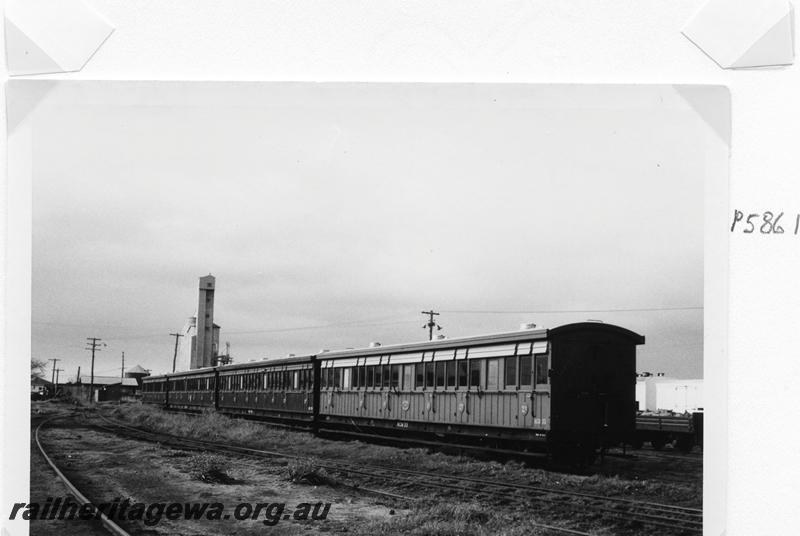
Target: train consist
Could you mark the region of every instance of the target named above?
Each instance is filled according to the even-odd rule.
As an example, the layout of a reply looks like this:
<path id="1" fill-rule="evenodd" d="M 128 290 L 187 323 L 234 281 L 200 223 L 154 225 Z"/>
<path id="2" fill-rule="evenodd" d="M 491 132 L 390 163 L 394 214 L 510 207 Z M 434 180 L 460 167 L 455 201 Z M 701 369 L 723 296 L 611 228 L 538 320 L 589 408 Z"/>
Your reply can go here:
<path id="1" fill-rule="evenodd" d="M 172 409 L 198 411 L 211 408 L 229 415 L 269 420 L 319 430 L 333 430 L 394 436 L 431 437 L 450 442 L 546 451 L 556 458 L 590 461 L 602 447 L 631 441 L 635 434 L 637 405 L 635 400 L 636 346 L 644 343 L 644 337 L 626 329 L 601 322 L 583 322 L 547 329 L 526 326 L 517 332 L 385 346 L 374 343 L 368 348 L 321 352 L 317 354 L 210 368 L 144 378 L 142 401 Z"/>

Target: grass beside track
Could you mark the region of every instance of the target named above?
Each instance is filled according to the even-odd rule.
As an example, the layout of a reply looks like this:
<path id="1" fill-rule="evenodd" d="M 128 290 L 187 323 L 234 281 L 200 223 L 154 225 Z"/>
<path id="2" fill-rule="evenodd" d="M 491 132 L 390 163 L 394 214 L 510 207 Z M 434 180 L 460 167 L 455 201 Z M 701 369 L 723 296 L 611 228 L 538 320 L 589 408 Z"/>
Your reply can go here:
<path id="1" fill-rule="evenodd" d="M 155 407 L 127 403 L 112 410 L 111 416 L 136 426 L 151 430 L 194 439 L 224 442 L 254 448 L 279 451 L 294 455 L 345 460 L 400 468 L 494 479 L 597 494 L 612 497 L 621 497 L 701 508 L 702 490 L 700 484 L 663 482 L 653 479 L 631 479 L 613 475 L 577 475 L 527 467 L 518 461 L 486 461 L 434 452 L 416 448 L 402 448 L 370 444 L 359 441 L 335 441 L 316 437 L 311 433 L 270 426 L 264 423 L 230 418 L 215 412 L 206 412 L 198 417 L 164 411 Z"/>

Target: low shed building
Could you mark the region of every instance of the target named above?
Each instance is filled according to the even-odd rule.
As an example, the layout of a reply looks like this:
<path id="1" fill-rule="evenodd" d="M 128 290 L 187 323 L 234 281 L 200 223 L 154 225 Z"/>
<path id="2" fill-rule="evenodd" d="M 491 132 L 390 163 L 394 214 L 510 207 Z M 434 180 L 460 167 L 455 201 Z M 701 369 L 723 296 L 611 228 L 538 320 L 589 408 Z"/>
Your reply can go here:
<path id="1" fill-rule="evenodd" d="M 139 389 L 138 382 L 133 378 L 123 378 L 117 377 L 95 376 L 93 383 L 93 400 L 97 402 L 110 401 L 118 401 L 126 399 L 134 399 L 138 394 Z M 90 392 L 92 388 L 89 378 L 81 378 L 80 382 L 70 382 L 59 387 L 73 398 L 87 402 L 90 398 Z"/>

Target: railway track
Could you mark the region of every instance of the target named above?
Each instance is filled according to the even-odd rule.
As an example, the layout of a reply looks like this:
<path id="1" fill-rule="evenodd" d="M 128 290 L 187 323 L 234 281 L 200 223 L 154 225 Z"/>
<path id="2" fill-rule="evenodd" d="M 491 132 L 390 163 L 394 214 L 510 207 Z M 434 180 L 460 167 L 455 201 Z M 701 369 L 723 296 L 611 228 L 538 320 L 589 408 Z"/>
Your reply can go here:
<path id="1" fill-rule="evenodd" d="M 382 482 L 403 491 L 420 487 L 486 498 L 495 498 L 527 503 L 536 502 L 584 512 L 590 510 L 603 517 L 639 523 L 653 527 L 667 528 L 687 534 L 702 533 L 702 510 L 680 506 L 640 501 L 624 498 L 603 496 L 589 493 L 525 484 L 399 468 L 370 464 L 354 463 L 333 459 L 320 459 L 318 465 L 331 472 Z M 260 458 L 304 459 L 308 457 L 181 437 L 165 433 L 146 430 L 115 421 L 101 415 L 97 415 L 105 424 L 92 423 L 97 427 L 115 434 L 196 450 L 216 451 Z M 568 534 L 587 535 L 591 533 L 542 524 L 543 528 Z M 383 492 L 384 494 L 407 500 L 408 496 Z"/>
<path id="2" fill-rule="evenodd" d="M 106 530 L 115 536 L 130 536 L 130 534 L 112 520 L 104 513 L 97 508 L 65 475 L 59 468 L 45 449 L 40 439 L 40 431 L 44 426 L 57 417 L 63 417 L 59 414 L 47 418 L 39 423 L 34 432 L 34 440 L 41 454 L 45 460 L 65 486 L 69 492 L 76 500 L 79 504 L 90 505 L 95 513 L 99 515 L 99 519 Z"/>

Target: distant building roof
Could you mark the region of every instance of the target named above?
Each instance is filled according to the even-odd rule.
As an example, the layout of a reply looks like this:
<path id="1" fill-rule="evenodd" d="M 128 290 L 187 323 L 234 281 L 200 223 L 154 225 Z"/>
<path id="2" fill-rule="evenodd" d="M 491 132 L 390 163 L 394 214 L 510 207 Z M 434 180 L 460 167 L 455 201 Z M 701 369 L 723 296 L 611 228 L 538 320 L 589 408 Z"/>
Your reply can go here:
<path id="1" fill-rule="evenodd" d="M 120 383 L 124 386 L 134 387 L 138 387 L 138 383 L 135 378 L 127 378 L 121 379 L 120 377 L 94 376 L 93 382 L 95 386 L 106 385 L 115 385 Z M 91 383 L 91 379 L 88 375 L 81 378 L 81 383 L 87 385 Z"/>
<path id="2" fill-rule="evenodd" d="M 140 366 L 141 365 L 136 365 L 128 370 L 125 374 L 149 374 L 149 372 L 145 369 Z"/>
<path id="3" fill-rule="evenodd" d="M 53 385 L 50 381 L 45 379 L 40 376 L 33 374 L 31 376 L 31 384 L 34 385 Z"/>

